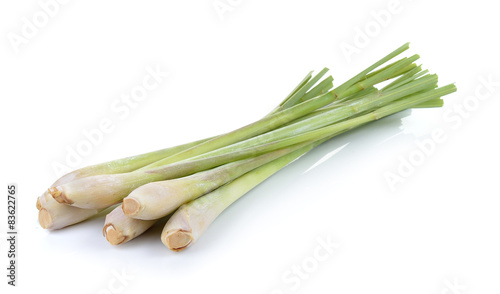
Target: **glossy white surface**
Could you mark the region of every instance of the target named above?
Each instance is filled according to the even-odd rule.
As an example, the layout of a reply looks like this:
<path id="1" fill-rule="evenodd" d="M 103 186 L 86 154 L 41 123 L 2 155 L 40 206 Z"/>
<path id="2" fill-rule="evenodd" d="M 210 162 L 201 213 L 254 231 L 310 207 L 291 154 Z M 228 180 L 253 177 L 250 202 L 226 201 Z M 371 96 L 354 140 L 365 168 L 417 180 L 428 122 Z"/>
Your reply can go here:
<path id="1" fill-rule="evenodd" d="M 1 188 L 9 182 L 18 183 L 19 255 L 18 288 L 9 287 L 2 269 L 1 293 L 137 293 L 141 291 L 180 293 L 475 293 L 499 293 L 500 258 L 498 166 L 500 145 L 498 141 L 500 77 L 497 9 L 488 1 L 401 1 L 390 19 L 348 62 L 341 50 L 342 41 L 352 44 L 358 28 L 363 30 L 376 20 L 372 13 L 388 9 L 389 1 L 220 1 L 236 5 L 220 19 L 211 1 L 69 1 L 16 53 L 8 38 L 10 32 L 21 33 L 24 17 L 30 19 L 41 9 L 35 0 L 0 3 L 0 62 Z M 425 68 L 440 75 L 440 85 L 455 82 L 460 92 L 446 97 L 444 108 L 407 111 L 342 135 L 326 143 L 272 177 L 229 208 L 213 224 L 199 242 L 180 254 L 169 251 L 158 238 L 163 226 L 157 226 L 130 243 L 114 248 L 102 236 L 103 217 L 52 233 L 39 228 L 34 199 L 57 178 L 52 166 L 55 162 L 66 164 L 67 150 L 86 140 L 83 131 L 97 128 L 101 120 L 109 119 L 114 127 L 83 157 L 78 167 L 150 151 L 229 131 L 262 117 L 284 98 L 307 71 L 330 67 L 336 86 L 407 41 L 412 42 L 408 55 L 418 53 Z M 170 73 L 144 100 L 125 108 L 119 97 L 129 94 L 155 66 Z M 392 190 L 385 177 L 387 172 L 397 173 L 400 162 L 415 157 L 419 164 Z M 0 269 L 7 263 L 5 240 L 6 201 L 0 201 L 1 234 Z M 437 132 L 439 138 L 427 155 L 419 158 L 419 142 L 427 142 Z M 330 237 L 335 244 L 330 252 L 321 247 Z M 492 78 L 497 84 L 485 89 L 481 80 Z M 121 271 L 133 277 L 120 282 Z M 294 274 L 294 265 L 301 266 L 301 275 Z"/>

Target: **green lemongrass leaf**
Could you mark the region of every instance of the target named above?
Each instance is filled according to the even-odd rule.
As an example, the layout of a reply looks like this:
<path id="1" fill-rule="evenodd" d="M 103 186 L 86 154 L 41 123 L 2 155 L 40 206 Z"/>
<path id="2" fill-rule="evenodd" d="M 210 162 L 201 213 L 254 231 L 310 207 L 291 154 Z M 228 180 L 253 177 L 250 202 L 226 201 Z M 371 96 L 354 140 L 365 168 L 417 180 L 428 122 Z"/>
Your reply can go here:
<path id="1" fill-rule="evenodd" d="M 288 99 L 287 99 L 283 105 L 281 105 L 281 110 L 286 109 L 293 106 L 299 102 L 300 102 L 300 98 L 305 95 L 307 91 L 317 83 L 326 73 L 329 69 L 325 68 L 322 70 L 295 93 Z"/>
<path id="2" fill-rule="evenodd" d="M 326 78 L 299 99 L 302 102 L 327 92 L 328 91 L 332 88 L 333 88 L 333 76 L 329 76 Z"/>
<path id="3" fill-rule="evenodd" d="M 310 71 L 304 78 L 292 91 L 292 92 L 278 105 L 281 106 L 284 104 L 292 97 L 311 79 L 313 71 Z"/>

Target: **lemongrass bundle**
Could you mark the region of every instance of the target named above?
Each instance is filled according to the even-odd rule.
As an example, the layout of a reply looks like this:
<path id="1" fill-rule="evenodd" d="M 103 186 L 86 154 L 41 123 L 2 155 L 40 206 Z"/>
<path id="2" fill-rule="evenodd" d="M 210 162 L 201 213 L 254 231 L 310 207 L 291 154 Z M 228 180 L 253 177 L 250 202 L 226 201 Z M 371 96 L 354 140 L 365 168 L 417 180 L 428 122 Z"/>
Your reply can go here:
<path id="1" fill-rule="evenodd" d="M 323 142 L 345 132 L 398 112 L 411 108 L 439 107 L 443 105 L 442 97 L 456 91 L 454 84 L 438 88 L 438 75 L 430 74 L 415 62 L 420 56 L 404 57 L 391 63 L 387 63 L 410 47 L 405 44 L 334 89 L 332 76 L 323 77 L 329 69 L 325 68 L 317 74 L 308 73 L 281 103 L 266 116 L 250 124 L 221 135 L 182 145 L 84 168 L 68 174 L 56 181 L 37 201 L 40 226 L 49 229 L 58 229 L 84 220 L 114 205 L 119 205 L 106 216 L 103 234 L 110 244 L 117 245 L 130 241 L 143 233 L 161 218 L 173 213 L 162 231 L 161 240 L 170 250 L 179 251 L 185 249 L 199 238 L 216 217 L 251 189 L 296 159 Z M 384 86 L 378 86 L 389 80 Z"/>

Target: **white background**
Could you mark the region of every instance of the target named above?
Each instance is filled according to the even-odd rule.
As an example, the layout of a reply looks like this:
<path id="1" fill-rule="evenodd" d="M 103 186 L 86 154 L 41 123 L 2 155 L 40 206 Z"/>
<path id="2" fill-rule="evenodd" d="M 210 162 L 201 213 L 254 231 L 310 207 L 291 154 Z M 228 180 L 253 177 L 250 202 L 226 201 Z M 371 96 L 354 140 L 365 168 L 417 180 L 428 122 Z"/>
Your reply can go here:
<path id="1" fill-rule="evenodd" d="M 498 11 L 491 1 L 399 1 L 383 25 L 374 23 L 381 10 L 388 11 L 389 1 L 228 1 L 232 9 L 219 15 L 211 0 L 201 1 L 68 1 L 17 48 L 10 40 L 14 34 L 22 36 L 23 21 L 43 11 L 37 1 L 2 1 L 0 8 L 1 186 L 4 191 L 0 207 L 1 233 L 1 287 L 11 293 L 137 293 L 141 291 L 197 293 L 204 292 L 244 293 L 499 293 L 500 255 L 498 172 L 498 101 L 500 85 L 486 91 L 479 79 L 499 81 Z M 440 85 L 456 82 L 459 92 L 447 97 L 444 109 L 427 109 L 395 115 L 329 141 L 256 188 L 222 214 L 199 241 L 182 253 L 171 252 L 158 240 L 162 226 L 155 227 L 136 240 L 119 247 L 110 246 L 102 236 L 103 217 L 51 233 L 39 228 L 35 200 L 58 176 L 52 167 L 56 163 L 66 164 L 67 151 L 86 139 L 82 132 L 97 128 L 101 119 L 111 119 L 114 127 L 74 168 L 163 148 L 232 130 L 262 117 L 284 98 L 309 70 L 329 67 L 337 85 L 409 40 L 412 48 L 406 55 L 418 53 L 425 68 L 440 75 Z M 18 288 L 6 286 L 6 184 L 12 182 L 18 183 Z M 158 66 L 170 75 L 125 117 L 112 110 L 112 103 L 141 83 L 149 68 Z M 391 189 L 384 175 L 388 172 L 398 173 L 400 162 L 419 152 L 417 141 L 428 140 L 436 129 L 444 132 L 445 140 L 437 143 L 408 177 Z M 315 266 L 310 258 L 319 245 L 318 239 L 334 239 L 340 247 L 294 283 L 283 279 L 295 265 Z M 349 44 L 368 27 L 371 36 L 347 59 L 341 45 Z M 124 271 L 134 277 L 115 285 L 116 273 Z M 466 104 L 465 119 L 455 112 Z M 479 100 L 477 90 L 486 97 Z M 119 289 L 109 289 L 110 282 Z"/>

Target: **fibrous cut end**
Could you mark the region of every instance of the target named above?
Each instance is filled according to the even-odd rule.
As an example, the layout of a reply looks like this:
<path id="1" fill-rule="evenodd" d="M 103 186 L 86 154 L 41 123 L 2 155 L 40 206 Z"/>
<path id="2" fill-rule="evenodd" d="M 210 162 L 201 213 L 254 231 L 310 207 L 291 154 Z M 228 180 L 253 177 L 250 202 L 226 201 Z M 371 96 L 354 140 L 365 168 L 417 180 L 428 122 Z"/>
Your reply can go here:
<path id="1" fill-rule="evenodd" d="M 52 217 L 48 211 L 44 208 L 43 208 L 39 210 L 39 214 L 38 218 L 40 226 L 45 229 L 49 229 L 53 222 L 52 220 Z"/>
<path id="2" fill-rule="evenodd" d="M 162 241 L 170 250 L 177 251 L 181 251 L 185 249 L 192 243 L 193 239 L 191 233 L 186 231 L 180 230 L 176 230 L 174 231 L 168 232 L 165 236 Z"/>
<path id="3" fill-rule="evenodd" d="M 132 216 L 138 213 L 140 210 L 141 205 L 140 202 L 133 198 L 125 198 L 123 201 L 122 205 L 122 209 L 124 214 L 130 216 Z"/>
<path id="4" fill-rule="evenodd" d="M 124 243 L 128 240 L 128 236 L 125 236 L 111 224 L 107 224 L 103 229 L 103 234 L 106 238 L 109 243 L 113 245 L 118 245 Z"/>

